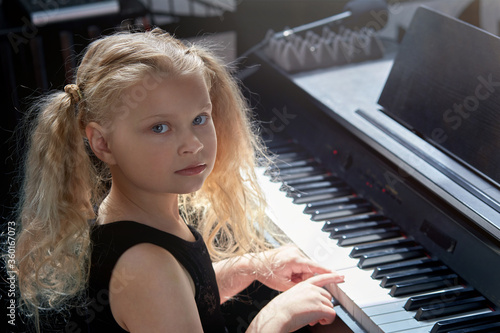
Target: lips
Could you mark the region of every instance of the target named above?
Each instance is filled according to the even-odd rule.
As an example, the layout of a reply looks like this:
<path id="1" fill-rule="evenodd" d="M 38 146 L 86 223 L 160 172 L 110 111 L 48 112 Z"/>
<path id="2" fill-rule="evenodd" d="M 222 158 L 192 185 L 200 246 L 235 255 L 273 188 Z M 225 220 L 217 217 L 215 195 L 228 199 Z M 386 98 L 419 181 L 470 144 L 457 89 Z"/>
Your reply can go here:
<path id="1" fill-rule="evenodd" d="M 190 176 L 197 175 L 203 172 L 207 167 L 207 165 L 205 164 L 195 164 L 197 165 L 192 165 L 180 170 L 175 171 L 176 174 L 186 176 Z"/>

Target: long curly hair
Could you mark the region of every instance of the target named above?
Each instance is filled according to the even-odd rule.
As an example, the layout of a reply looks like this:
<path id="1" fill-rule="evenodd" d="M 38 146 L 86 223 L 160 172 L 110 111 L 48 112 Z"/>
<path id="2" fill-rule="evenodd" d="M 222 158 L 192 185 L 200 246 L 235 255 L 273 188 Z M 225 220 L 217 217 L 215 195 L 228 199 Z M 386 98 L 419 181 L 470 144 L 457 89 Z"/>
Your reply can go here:
<path id="1" fill-rule="evenodd" d="M 225 66 L 206 48 L 182 42 L 160 29 L 147 32 L 117 33 L 95 41 L 88 46 L 76 73 L 75 81 L 80 99 L 61 91 L 50 94 L 34 107 L 38 115 L 33 127 L 24 164 L 24 179 L 19 212 L 20 230 L 17 237 L 17 269 L 21 303 L 37 320 L 41 309 L 62 309 L 85 290 L 89 272 L 91 247 L 89 221 L 95 218 L 96 209 L 105 197 L 112 181 L 107 166 L 94 156 L 86 140 L 84 130 L 89 122 L 110 123 L 123 112 L 127 112 L 127 103 L 132 102 L 121 95 L 124 90 L 142 82 L 143 89 L 148 89 L 159 74 L 174 77 L 191 73 L 202 73 L 208 85 L 213 109 L 213 119 L 217 135 L 218 147 L 215 166 L 200 190 L 192 194 L 179 196 L 179 208 L 187 223 L 195 225 L 203 236 L 213 260 L 219 260 L 246 253 L 264 250 L 270 247 L 263 236 L 265 231 L 272 232 L 265 214 L 265 199 L 258 186 L 255 173 L 256 159 L 269 160 L 257 135 L 250 111 L 237 83 Z"/>

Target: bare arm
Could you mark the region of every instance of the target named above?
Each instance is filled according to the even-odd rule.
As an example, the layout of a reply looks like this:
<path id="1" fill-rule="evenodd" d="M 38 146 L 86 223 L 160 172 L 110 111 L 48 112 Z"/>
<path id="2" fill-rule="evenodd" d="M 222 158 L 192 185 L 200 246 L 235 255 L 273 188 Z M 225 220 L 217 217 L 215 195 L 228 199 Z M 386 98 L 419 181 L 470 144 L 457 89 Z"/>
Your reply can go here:
<path id="1" fill-rule="evenodd" d="M 144 332 L 203 332 L 194 297 L 194 289 L 191 278 L 184 269 L 168 251 L 152 244 L 139 244 L 126 251 L 120 258 L 115 266 L 110 283 L 110 305 L 114 318 L 121 327 L 133 333 Z"/>
<path id="2" fill-rule="evenodd" d="M 280 291 L 284 291 L 292 287 L 298 283 L 308 279 L 316 274 L 331 273 L 331 270 L 325 268 L 320 266 L 308 258 L 295 246 L 284 246 L 280 248 L 259 253 L 250 254 L 214 263 L 214 267 L 222 303 L 229 299 L 250 285 L 253 281 L 257 280 L 270 288 Z"/>

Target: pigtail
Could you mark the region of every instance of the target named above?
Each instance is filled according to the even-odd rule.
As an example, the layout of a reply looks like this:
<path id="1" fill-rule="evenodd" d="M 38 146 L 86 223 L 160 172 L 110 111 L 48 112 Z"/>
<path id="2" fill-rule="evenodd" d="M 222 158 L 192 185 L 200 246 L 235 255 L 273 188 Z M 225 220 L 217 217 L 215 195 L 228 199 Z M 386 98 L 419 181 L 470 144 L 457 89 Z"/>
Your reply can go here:
<path id="1" fill-rule="evenodd" d="M 33 128 L 24 164 L 24 181 L 19 216 L 21 228 L 16 241 L 17 247 L 18 271 L 20 294 L 20 302 L 26 313 L 31 313 L 38 328 L 39 309 L 62 309 L 83 290 L 87 281 L 89 249 L 90 245 L 88 220 L 94 216 L 91 204 L 92 182 L 92 166 L 83 141 L 82 130 L 76 113 L 78 98 L 70 92 L 57 92 L 46 98 L 36 109 L 40 110 Z"/>

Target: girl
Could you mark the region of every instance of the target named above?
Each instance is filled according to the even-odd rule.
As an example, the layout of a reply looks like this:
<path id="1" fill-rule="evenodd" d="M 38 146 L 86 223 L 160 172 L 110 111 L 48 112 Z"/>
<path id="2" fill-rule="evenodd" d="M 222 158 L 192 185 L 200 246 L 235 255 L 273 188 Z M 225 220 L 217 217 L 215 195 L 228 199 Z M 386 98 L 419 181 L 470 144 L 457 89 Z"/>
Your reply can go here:
<path id="1" fill-rule="evenodd" d="M 220 62 L 209 51 L 193 46 L 187 46 L 159 29 L 149 32 L 116 34 L 93 42 L 88 48 L 78 69 L 75 83 L 50 96 L 42 103 L 25 162 L 25 175 L 20 214 L 21 228 L 17 241 L 18 273 L 21 302 L 27 312 L 33 314 L 36 327 L 40 327 L 40 310 L 72 310 L 65 331 L 146 332 L 225 332 L 220 305 L 256 280 L 283 293 L 272 300 L 251 322 L 248 332 L 288 332 L 309 324 L 332 322 L 335 316 L 330 295 L 322 286 L 342 282 L 342 277 L 308 260 L 295 248 L 287 246 L 273 250 L 264 240 L 263 233 L 270 230 L 264 214 L 265 201 L 258 188 L 254 172 L 256 156 L 266 159 L 262 146 L 252 131 L 247 107 L 237 85 Z"/>

